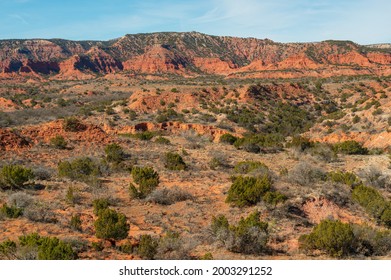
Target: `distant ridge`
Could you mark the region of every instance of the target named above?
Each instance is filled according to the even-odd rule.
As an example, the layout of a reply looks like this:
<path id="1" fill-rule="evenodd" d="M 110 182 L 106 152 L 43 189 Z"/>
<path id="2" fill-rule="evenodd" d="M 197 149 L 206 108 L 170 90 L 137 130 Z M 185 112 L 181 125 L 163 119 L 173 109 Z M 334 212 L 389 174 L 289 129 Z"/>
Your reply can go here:
<path id="1" fill-rule="evenodd" d="M 311 76 L 325 77 L 330 76 L 353 75 L 391 75 L 390 69 L 391 63 L 391 44 L 377 44 L 365 46 L 349 41 L 341 41 L 331 40 L 314 43 L 280 43 L 267 39 L 244 38 L 208 35 L 196 32 L 163 32 L 159 33 L 129 34 L 116 39 L 105 41 L 75 41 L 59 39 L 50 39 L 0 40 L 0 77 L 31 76 L 59 79 L 87 79 L 112 73 L 151 74 L 158 75 L 173 74 L 187 76 L 207 75 L 212 74 L 240 78 L 276 78 L 280 77 L 285 78 Z"/>

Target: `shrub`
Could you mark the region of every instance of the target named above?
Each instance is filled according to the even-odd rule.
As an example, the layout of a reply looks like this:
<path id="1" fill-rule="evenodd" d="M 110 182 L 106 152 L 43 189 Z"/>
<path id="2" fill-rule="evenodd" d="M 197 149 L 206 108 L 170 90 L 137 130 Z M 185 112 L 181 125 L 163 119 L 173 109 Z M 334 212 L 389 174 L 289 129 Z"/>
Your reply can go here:
<path id="1" fill-rule="evenodd" d="M 154 239 L 151 235 L 141 235 L 137 249 L 137 253 L 141 258 L 145 259 L 152 260 L 156 254 L 157 251 L 158 241 Z"/>
<path id="2" fill-rule="evenodd" d="M 55 213 L 46 205 L 39 202 L 35 202 L 35 203 L 24 209 L 23 214 L 25 217 L 31 221 L 35 222 L 50 223 L 55 223 L 58 221 Z"/>
<path id="3" fill-rule="evenodd" d="M 380 222 L 389 228 L 391 228 L 391 205 L 389 201 L 387 208 L 383 211 L 381 216 L 380 218 Z"/>
<path id="4" fill-rule="evenodd" d="M 38 248 L 38 259 L 43 260 L 73 260 L 77 259 L 77 254 L 75 253 L 70 245 L 62 241 L 55 237 L 51 238 L 49 237 L 45 237 L 47 238 L 43 238 L 43 240 L 41 244 Z"/>
<path id="5" fill-rule="evenodd" d="M 287 147 L 292 147 L 299 148 L 302 152 L 315 146 L 315 143 L 311 141 L 307 138 L 300 136 L 294 136 L 290 142 L 288 144 L 287 142 Z"/>
<path id="6" fill-rule="evenodd" d="M 23 187 L 25 183 L 34 178 L 34 175 L 31 169 L 18 165 L 14 165 L 10 164 L 11 165 L 4 165 L 0 171 L 0 188 L 19 188 Z"/>
<path id="7" fill-rule="evenodd" d="M 84 158 L 79 158 L 72 161 L 65 161 L 59 162 L 58 167 L 58 172 L 60 177 L 67 177 L 73 180 L 84 181 L 88 181 L 91 177 L 95 177 L 100 175 L 100 171 L 99 167 L 91 158 L 87 157 L 82 157 Z"/>
<path id="8" fill-rule="evenodd" d="M 364 207 L 366 211 L 374 217 L 380 222 L 388 227 L 391 227 L 391 202 L 387 201 L 376 189 L 361 184 L 353 188 L 352 195 L 352 199 L 359 203 L 363 207 Z"/>
<path id="9" fill-rule="evenodd" d="M 99 238 L 106 239 L 120 240 L 125 238 L 128 236 L 128 232 L 130 227 L 128 223 L 124 214 L 116 212 L 116 211 L 108 208 L 98 211 L 98 218 L 94 224 L 96 232 L 96 236 Z"/>
<path id="10" fill-rule="evenodd" d="M 106 209 L 108 208 L 110 204 L 108 199 L 106 198 L 98 198 L 93 201 L 93 213 L 97 216 L 100 211 L 101 210 Z"/>
<path id="11" fill-rule="evenodd" d="M 352 120 L 353 124 L 358 124 L 356 123 L 360 122 L 361 118 L 359 116 L 355 115 Z"/>
<path id="12" fill-rule="evenodd" d="M 128 254 L 132 254 L 133 252 L 134 246 L 128 241 L 124 244 L 120 244 L 122 245 L 118 246 L 118 250 L 123 253 Z"/>
<path id="13" fill-rule="evenodd" d="M 124 109 L 124 113 L 128 114 L 128 119 L 132 121 L 137 119 L 137 113 L 133 110 L 129 110 L 129 109 L 125 112 L 126 109 Z"/>
<path id="14" fill-rule="evenodd" d="M 70 222 L 70 227 L 75 230 L 78 231 L 82 231 L 82 222 L 79 214 L 75 214 L 77 215 L 72 215 Z"/>
<path id="15" fill-rule="evenodd" d="M 198 259 L 202 260 L 212 260 L 214 259 L 212 253 L 208 252 L 206 253 Z"/>
<path id="16" fill-rule="evenodd" d="M 91 246 L 95 251 L 101 251 L 105 248 L 104 247 L 102 242 L 93 242 L 92 241 Z"/>
<path id="17" fill-rule="evenodd" d="M 316 143 L 313 148 L 308 149 L 308 152 L 313 156 L 320 160 L 327 162 L 329 162 L 336 161 L 337 157 L 337 153 L 336 152 L 331 145 L 323 143 Z"/>
<path id="18" fill-rule="evenodd" d="M 353 186 L 361 183 L 360 179 L 353 173 L 347 172 L 337 171 L 334 171 L 327 173 L 327 178 L 331 181 L 336 183 L 340 183 L 345 184 L 351 187 Z"/>
<path id="19" fill-rule="evenodd" d="M 0 244 L 0 257 L 3 257 L 1 258 L 2 260 L 4 256 L 5 259 L 14 259 L 17 247 L 17 246 L 15 242 L 8 239 L 9 240 L 6 240 L 1 243 Z"/>
<path id="20" fill-rule="evenodd" d="M 33 204 L 34 200 L 32 196 L 27 194 L 23 192 L 12 193 L 8 198 L 8 204 L 9 204 L 18 208 L 22 208 L 22 209 L 26 208 L 32 204 Z"/>
<path id="21" fill-rule="evenodd" d="M 232 135 L 233 134 L 226 133 L 221 136 L 219 141 L 222 143 L 224 143 L 228 144 L 233 145 L 237 139 L 238 138 Z"/>
<path id="22" fill-rule="evenodd" d="M 226 240 L 226 238 L 228 234 L 229 227 L 229 223 L 227 219 L 224 215 L 220 215 L 216 217 L 214 215 L 212 218 L 211 230 L 213 235 L 217 237 L 218 239 L 222 241 Z"/>
<path id="23" fill-rule="evenodd" d="M 355 253 L 366 255 L 364 256 L 373 256 L 371 255 L 380 256 L 385 256 L 390 252 L 391 248 L 391 232 L 388 230 L 379 230 L 363 225 L 353 225 L 353 231 L 355 236 L 358 241 L 358 245 Z"/>
<path id="24" fill-rule="evenodd" d="M 155 140 L 155 143 L 166 145 L 167 145 L 171 144 L 170 140 L 164 137 L 159 136 L 159 138 L 158 136 Z"/>
<path id="25" fill-rule="evenodd" d="M 267 229 L 268 229 L 268 223 L 260 221 L 260 213 L 257 211 L 251 214 L 246 218 L 242 218 L 236 226 L 229 226 L 229 234 L 227 239 L 225 243 L 227 249 L 231 251 L 236 253 L 253 254 L 257 254 L 261 253 L 265 251 L 267 242 L 269 237 Z"/>
<path id="26" fill-rule="evenodd" d="M 150 131 L 142 131 L 144 132 L 139 132 L 132 135 L 133 138 L 145 141 L 149 141 L 150 140 L 155 136 L 155 133 Z"/>
<path id="27" fill-rule="evenodd" d="M 350 155 L 364 155 L 368 154 L 368 149 L 363 147 L 362 144 L 361 144 L 356 141 L 350 140 L 348 141 L 347 141 L 334 145 L 334 148 L 337 152 Z"/>
<path id="28" fill-rule="evenodd" d="M 348 255 L 354 251 L 356 241 L 351 224 L 346 224 L 339 221 L 323 220 L 315 227 L 311 233 L 307 235 L 303 235 L 299 238 L 300 248 L 307 250 L 321 250 L 325 252 L 333 257 L 342 257 Z"/>
<path id="29" fill-rule="evenodd" d="M 234 171 L 241 174 L 247 174 L 254 171 L 258 170 L 265 171 L 269 171 L 269 169 L 264 163 L 255 161 L 241 161 L 236 164 L 234 168 Z"/>
<path id="30" fill-rule="evenodd" d="M 84 131 L 86 128 L 86 126 L 80 122 L 80 120 L 74 117 L 71 117 L 64 119 L 63 125 L 63 129 L 68 132 L 75 132 Z"/>
<path id="31" fill-rule="evenodd" d="M 151 167 L 133 167 L 131 172 L 133 179 L 139 186 L 139 191 L 142 195 L 143 199 L 146 195 L 150 194 L 158 185 L 159 183 L 159 176 L 157 172 Z M 131 187 L 132 189 L 132 184 Z"/>
<path id="32" fill-rule="evenodd" d="M 216 170 L 220 168 L 224 168 L 229 167 L 228 162 L 227 164 L 226 158 L 222 155 L 216 155 L 210 160 L 209 165 L 210 169 L 212 170 Z"/>
<path id="33" fill-rule="evenodd" d="M 252 134 L 246 135 L 242 138 L 238 138 L 233 145 L 238 149 L 242 149 L 248 152 L 257 153 L 261 152 L 261 148 L 264 150 L 268 150 L 272 151 L 281 150 L 283 147 L 283 142 L 285 141 L 284 137 L 280 134 L 276 133 L 264 134 Z"/>
<path id="34" fill-rule="evenodd" d="M 187 167 L 186 164 L 181 156 L 177 153 L 167 152 L 164 159 L 164 165 L 167 169 L 172 170 L 186 170 Z"/>
<path id="35" fill-rule="evenodd" d="M 149 194 L 146 200 L 150 202 L 157 203 L 163 205 L 170 205 L 180 201 L 190 200 L 194 197 L 189 193 L 177 187 L 174 187 L 170 189 L 166 188 L 158 189 L 154 190 L 151 194 Z"/>
<path id="36" fill-rule="evenodd" d="M 65 199 L 68 204 L 72 206 L 78 201 L 78 196 L 76 191 L 74 187 L 71 186 L 70 188 L 69 186 L 66 192 Z"/>
<path id="37" fill-rule="evenodd" d="M 61 149 L 66 149 L 67 145 L 67 141 L 65 140 L 63 136 L 59 135 L 56 136 L 50 139 L 50 145 L 54 147 L 54 148 Z"/>
<path id="38" fill-rule="evenodd" d="M 23 215 L 23 209 L 17 207 L 13 205 L 11 206 L 9 206 L 5 203 L 0 209 L 0 213 L 4 214 L 6 217 L 14 219 L 19 217 Z"/>
<path id="39" fill-rule="evenodd" d="M 35 179 L 40 180 L 49 180 L 52 176 L 52 170 L 44 167 L 45 166 L 39 166 L 33 169 L 34 177 Z"/>
<path id="40" fill-rule="evenodd" d="M 253 205 L 257 203 L 261 200 L 263 195 L 267 192 L 271 190 L 272 183 L 270 178 L 266 175 L 257 178 L 253 177 L 244 177 L 240 176 L 235 179 L 229 190 L 227 195 L 226 202 L 232 205 L 240 207 Z"/>
<path id="41" fill-rule="evenodd" d="M 62 241 L 55 237 L 42 237 L 36 233 L 33 233 L 28 235 L 19 236 L 19 245 L 26 249 L 30 249 L 36 248 L 37 252 L 38 253 L 36 257 L 41 260 L 74 260 L 78 258 L 77 253 L 75 253 L 70 244 L 66 243 L 67 242 Z"/>
<path id="42" fill-rule="evenodd" d="M 190 255 L 189 250 L 190 252 L 189 244 L 184 245 L 184 240 L 180 237 L 179 233 L 168 231 L 166 235 L 160 238 L 156 252 L 155 259 L 166 260 L 183 260 L 190 259 Z"/>
<path id="43" fill-rule="evenodd" d="M 363 176 L 367 184 L 373 187 L 380 189 L 388 189 L 391 185 L 391 180 L 390 176 L 386 175 L 381 170 L 374 166 L 370 166 L 364 173 Z"/>
<path id="44" fill-rule="evenodd" d="M 301 162 L 294 167 L 294 169 L 289 172 L 288 176 L 289 180 L 300 185 L 304 186 L 315 183 L 318 181 L 327 179 L 326 178 L 326 173 L 322 170 L 309 164 L 305 162 Z"/>
<path id="45" fill-rule="evenodd" d="M 287 196 L 279 192 L 273 191 L 275 192 L 269 191 L 264 194 L 262 198 L 262 200 L 266 203 L 275 206 L 280 203 L 282 203 L 286 201 L 288 199 Z"/>
<path id="46" fill-rule="evenodd" d="M 125 157 L 125 154 L 122 148 L 122 147 L 115 143 L 114 143 L 106 146 L 104 150 L 105 151 L 106 159 L 108 162 L 117 163 L 117 164 L 123 161 Z"/>

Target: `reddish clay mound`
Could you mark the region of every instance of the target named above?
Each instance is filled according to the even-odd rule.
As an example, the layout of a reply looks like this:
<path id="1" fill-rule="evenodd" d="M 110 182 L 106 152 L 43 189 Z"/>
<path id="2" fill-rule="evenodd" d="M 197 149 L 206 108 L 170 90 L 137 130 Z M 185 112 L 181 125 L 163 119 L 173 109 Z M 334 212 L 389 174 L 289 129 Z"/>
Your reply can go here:
<path id="1" fill-rule="evenodd" d="M 311 222 L 315 223 L 319 223 L 321 221 L 325 219 L 329 219 L 331 218 L 341 220 L 342 222 L 353 223 L 362 223 L 363 221 L 359 218 L 351 213 L 349 211 L 338 206 L 334 203 L 326 199 L 327 198 L 316 198 L 310 199 L 303 205 L 303 209 L 306 214 Z"/>
<path id="2" fill-rule="evenodd" d="M 195 108 L 199 109 L 199 102 L 198 97 L 194 94 L 187 92 L 180 92 L 182 93 L 168 91 L 170 92 L 163 92 L 158 95 L 156 93 L 148 92 L 136 92 L 131 96 L 130 101 L 129 108 L 136 111 L 143 112 L 155 112 L 159 110 L 163 110 L 167 108 L 167 105 L 171 103 L 176 104 L 176 110 L 180 111 L 183 109 Z"/>
<path id="3" fill-rule="evenodd" d="M 111 138 L 98 126 L 89 124 L 84 124 L 83 130 L 75 132 L 68 132 L 64 130 L 63 125 L 63 121 L 59 120 L 38 126 L 34 126 L 26 128 L 22 131 L 22 134 L 30 138 L 33 142 L 37 143 L 41 141 L 48 143 L 50 139 L 58 135 L 63 136 L 66 140 L 70 141 L 74 141 L 83 143 L 106 144 L 111 142 Z"/>
<path id="4" fill-rule="evenodd" d="M 24 137 L 20 136 L 13 132 L 9 130 L 0 128 L 0 150 L 5 151 L 17 150 L 20 149 L 25 148 L 30 146 L 30 144 Z"/>
<path id="5" fill-rule="evenodd" d="M 119 134 L 130 133 L 134 133 L 142 131 L 169 131 L 170 133 L 177 134 L 181 132 L 194 130 L 197 134 L 202 135 L 210 136 L 213 140 L 213 141 L 218 142 L 220 138 L 223 134 L 230 133 L 228 130 L 221 129 L 210 125 L 194 124 L 190 124 L 178 122 L 173 121 L 175 122 L 153 123 L 144 122 L 146 123 L 140 123 L 134 126 L 127 126 L 120 129 L 115 132 Z M 239 136 L 239 134 L 232 134 Z"/>
<path id="6" fill-rule="evenodd" d="M 18 109 L 18 105 L 17 105 L 11 100 L 1 97 L 0 98 L 0 110 L 5 111 L 13 111 L 17 109 Z"/>

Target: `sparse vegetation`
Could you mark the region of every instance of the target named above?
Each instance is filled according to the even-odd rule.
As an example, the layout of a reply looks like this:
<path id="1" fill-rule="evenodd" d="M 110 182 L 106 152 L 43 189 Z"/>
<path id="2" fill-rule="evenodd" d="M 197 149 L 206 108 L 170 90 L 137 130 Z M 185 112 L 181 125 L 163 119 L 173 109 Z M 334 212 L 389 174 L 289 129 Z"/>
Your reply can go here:
<path id="1" fill-rule="evenodd" d="M 306 235 L 302 235 L 299 240 L 301 248 L 305 250 L 321 250 L 325 252 L 333 257 L 341 257 L 346 256 L 353 253 L 356 243 L 355 237 L 354 235 L 352 226 L 348 224 L 345 224 L 339 221 L 323 220 L 320 224 L 316 226 L 310 234 Z"/>
<path id="2" fill-rule="evenodd" d="M 189 193 L 177 187 L 174 187 L 169 189 L 167 188 L 158 189 L 154 190 L 151 194 L 149 194 L 146 200 L 152 202 L 157 203 L 163 205 L 169 205 L 182 201 L 189 200 L 193 199 L 193 196 Z"/>
<path id="3" fill-rule="evenodd" d="M 36 233 L 32 233 L 32 234 L 20 236 L 18 242 L 7 240 L 1 243 L 0 244 L 0 257 L 3 258 L 15 260 L 15 259 L 42 260 L 74 260 L 78 258 L 78 255 L 73 249 L 69 243 L 62 241 L 55 237 L 42 237 Z"/>
<path id="4" fill-rule="evenodd" d="M 253 177 L 244 177 L 242 176 L 236 177 L 228 192 L 226 202 L 232 205 L 240 207 L 253 205 L 260 201 L 267 192 L 271 190 L 272 184 L 271 179 L 266 175 L 257 178 Z"/>
<path id="5" fill-rule="evenodd" d="M 98 211 L 98 218 L 95 222 L 94 225 L 96 233 L 96 237 L 104 239 L 120 240 L 125 238 L 128 236 L 128 232 L 130 227 L 124 214 L 118 212 L 109 208 L 105 208 Z"/>
<path id="6" fill-rule="evenodd" d="M 131 173 L 134 181 L 139 185 L 138 189 L 131 183 L 129 187 L 129 190 L 131 197 L 136 198 L 140 198 L 140 199 L 144 198 L 148 195 L 158 186 L 159 182 L 159 177 L 158 173 L 152 168 L 150 167 L 137 167 L 137 166 L 132 169 Z"/>
<path id="7" fill-rule="evenodd" d="M 98 78 L 67 80 L 61 71 L 61 81 L 48 72 L 42 80 L 24 75 L 21 82 L 6 78 L 0 85 L 0 100 L 0 133 L 0 223 L 4 231 L 0 238 L 0 259 L 37 259 L 41 258 L 126 259 L 138 258 L 155 260 L 233 258 L 243 259 L 300 258 L 389 259 L 391 248 L 391 194 L 389 140 L 386 136 L 389 131 L 390 76 L 296 77 L 306 75 L 306 69 L 292 69 L 243 72 L 235 69 L 249 64 L 252 60 L 239 53 L 232 55 L 216 45 L 220 42 L 217 37 L 210 41 L 201 34 L 171 36 L 168 32 L 154 35 L 154 40 L 168 52 L 175 51 L 174 60 L 186 54 L 185 49 L 191 45 L 198 57 L 204 57 L 207 52 L 225 62 L 234 62 L 236 66 L 229 77 L 208 74 L 189 67 L 194 61 L 188 59 L 178 66 L 180 70 L 170 74 L 163 72 L 147 74 L 137 71 L 120 72 L 114 64 L 106 65 L 114 74 L 101 76 L 97 68 L 88 70 L 82 67 L 96 62 L 82 56 L 77 70 Z M 356 51 L 366 56 L 370 50 L 349 42 L 336 42 L 326 53 Z M 306 45 L 302 51 L 317 63 L 324 64 L 327 59 L 320 50 L 327 42 L 318 46 Z M 133 46 L 135 54 L 150 47 L 143 39 L 134 44 L 128 43 L 139 35 L 122 37 L 117 46 Z M 98 47 L 110 55 L 122 56 L 121 52 L 111 50 L 111 42 L 101 42 Z M 69 41 L 49 40 L 72 52 Z M 33 229 L 39 232 L 18 240 L 18 236 Z M 81 42 L 82 49 L 94 48 L 95 42 Z M 42 249 L 43 238 L 60 238 L 49 242 L 46 249 Z M 343 66 L 351 72 L 362 66 Z M 385 66 L 372 63 L 367 69 Z M 302 45 L 293 44 L 288 51 Z M 204 222 L 213 220 L 210 228 Z M 296 245 L 301 234 L 300 243 L 300 251 Z"/>
<path id="8" fill-rule="evenodd" d="M 56 136 L 50 139 L 50 143 L 54 148 L 61 149 L 66 149 L 67 147 L 67 142 L 63 136 L 59 135 Z"/>
<path id="9" fill-rule="evenodd" d="M 67 132 L 77 132 L 84 131 L 86 128 L 86 126 L 80 122 L 80 120 L 75 117 L 71 117 L 64 119 L 63 125 L 63 129 Z"/>
<path id="10" fill-rule="evenodd" d="M 122 148 L 122 147 L 115 143 L 111 144 L 110 144 L 105 147 L 106 160 L 113 163 L 118 164 L 124 160 L 125 158 L 125 154 Z"/>
<path id="11" fill-rule="evenodd" d="M 21 188 L 29 181 L 34 178 L 34 175 L 32 170 L 19 165 L 8 164 L 10 165 L 5 165 L 1 168 L 0 173 L 0 189 L 4 189 L 8 188 L 12 189 L 17 188 Z"/>
<path id="12" fill-rule="evenodd" d="M 187 168 L 187 166 L 182 157 L 177 153 L 176 153 L 169 152 L 165 154 L 164 163 L 164 165 L 167 169 L 172 170 L 186 170 Z"/>
<path id="13" fill-rule="evenodd" d="M 73 180 L 83 181 L 87 181 L 96 176 L 100 175 L 100 170 L 98 164 L 94 162 L 91 158 L 87 157 L 78 158 L 70 161 L 63 161 L 59 162 L 58 167 L 58 173 L 60 177 L 66 177 Z"/>
<path id="14" fill-rule="evenodd" d="M 213 217 L 211 228 L 213 234 L 219 241 L 224 243 L 225 247 L 230 251 L 238 253 L 251 254 L 260 254 L 266 251 L 266 245 L 269 237 L 268 230 L 268 223 L 260 221 L 260 212 L 254 212 L 246 218 L 242 218 L 237 225 L 230 225 L 226 217 L 223 214 L 217 217 Z"/>
<path id="15" fill-rule="evenodd" d="M 356 141 L 350 140 L 348 141 L 347 141 L 334 145 L 334 148 L 337 152 L 350 155 L 354 155 L 355 154 L 360 155 L 364 155 L 368 154 L 368 149 L 364 147 L 359 143 Z"/>
<path id="16" fill-rule="evenodd" d="M 237 139 L 238 138 L 232 135 L 233 134 L 225 133 L 227 134 L 223 134 L 220 138 L 220 142 L 222 143 L 226 143 L 232 145 L 234 144 Z"/>

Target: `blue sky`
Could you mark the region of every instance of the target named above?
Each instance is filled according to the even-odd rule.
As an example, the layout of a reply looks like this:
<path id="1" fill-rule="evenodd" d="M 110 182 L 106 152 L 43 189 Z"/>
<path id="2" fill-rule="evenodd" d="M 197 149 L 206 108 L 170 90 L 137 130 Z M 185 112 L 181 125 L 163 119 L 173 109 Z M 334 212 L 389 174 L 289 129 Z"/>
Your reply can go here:
<path id="1" fill-rule="evenodd" d="M 0 39 L 23 38 L 60 38 L 78 40 L 102 40 L 113 39 L 128 34 L 167 31 L 196 31 L 213 35 L 221 35 L 245 37 L 267 38 L 280 42 L 300 42 L 319 41 L 329 39 L 341 39 L 352 40 L 361 44 L 380 43 L 391 43 L 391 0 L 248 0 L 199 0 L 195 1 L 163 0 L 158 1 L 144 0 L 42 0 L 0 0 Z"/>

